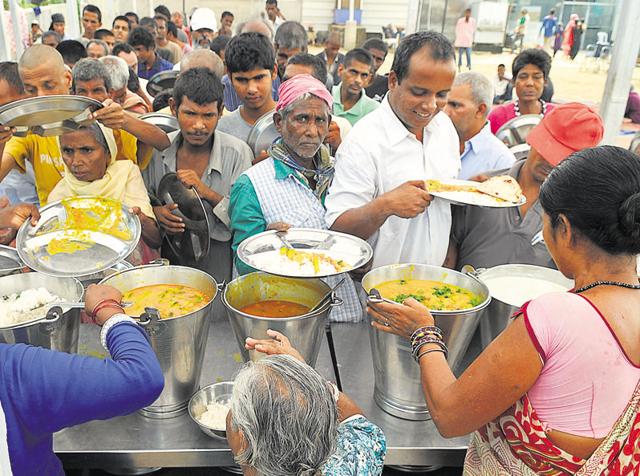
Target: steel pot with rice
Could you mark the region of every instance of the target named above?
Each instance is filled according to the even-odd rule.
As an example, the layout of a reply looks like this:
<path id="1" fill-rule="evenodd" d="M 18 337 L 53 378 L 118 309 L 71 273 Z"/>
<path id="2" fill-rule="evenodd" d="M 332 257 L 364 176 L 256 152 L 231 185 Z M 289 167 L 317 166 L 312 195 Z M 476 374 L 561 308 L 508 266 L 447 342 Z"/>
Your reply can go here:
<path id="1" fill-rule="evenodd" d="M 437 326 L 442 329 L 445 343 L 449 349 L 448 364 L 455 371 L 463 358 L 473 335 L 481 319 L 482 311 L 489 305 L 491 298 L 485 284 L 473 277 L 447 268 L 418 264 L 399 264 L 380 267 L 372 270 L 363 277 L 362 286 L 368 295 L 374 287 L 383 298 L 402 303 L 407 297 L 413 297 L 429 308 Z M 409 340 L 390 333 L 383 332 L 369 326 L 375 380 L 374 399 L 380 408 L 392 415 L 409 420 L 429 420 L 430 416 L 421 386 L 420 366 L 413 359 Z"/>
<path id="2" fill-rule="evenodd" d="M 212 304 L 218 293 L 218 284 L 210 275 L 197 269 L 180 266 L 155 264 L 123 270 L 104 279 L 99 283 L 115 287 L 123 293 L 123 301 L 129 301 L 134 304 L 124 310 L 131 316 L 142 316 L 139 321 L 149 337 L 151 345 L 159 360 L 165 379 L 165 387 L 159 398 L 152 404 L 140 411 L 143 415 L 155 418 L 169 418 L 182 413 L 186 408 L 189 400 L 199 388 L 200 379 L 211 319 Z"/>
<path id="3" fill-rule="evenodd" d="M 462 270 L 483 282 L 488 288 L 492 298 L 491 303 L 484 312 L 483 317 L 480 321 L 480 335 L 483 348 L 487 347 L 508 325 L 512 317 L 526 302 L 548 293 L 555 292 L 564 292 L 572 289 L 574 285 L 573 281 L 567 278 L 558 270 L 533 265 L 521 264 L 506 264 L 489 268 L 475 269 L 467 265 Z"/>
<path id="4" fill-rule="evenodd" d="M 47 314 L 60 301 L 76 303 L 81 302 L 84 290 L 80 282 L 74 278 L 58 278 L 36 272 L 0 276 L 0 342 L 10 344 L 22 343 L 69 353 L 76 353 L 78 348 L 80 317 L 80 309 L 75 308 L 58 309 L 62 312 Z"/>

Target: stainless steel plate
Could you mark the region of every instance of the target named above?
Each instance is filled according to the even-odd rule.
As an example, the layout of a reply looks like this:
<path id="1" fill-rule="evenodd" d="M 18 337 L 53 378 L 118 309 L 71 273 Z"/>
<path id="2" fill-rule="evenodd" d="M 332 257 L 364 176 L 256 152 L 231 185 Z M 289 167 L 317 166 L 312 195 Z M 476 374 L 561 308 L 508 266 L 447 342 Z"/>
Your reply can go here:
<path id="1" fill-rule="evenodd" d="M 20 258 L 16 249 L 11 247 L 7 246 L 0 245 L 0 276 L 3 276 L 16 273 L 20 271 L 24 266 Z"/>
<path id="2" fill-rule="evenodd" d="M 280 136 L 275 127 L 273 120 L 273 111 L 271 111 L 261 117 L 256 122 L 251 130 L 247 139 L 247 143 L 254 153 L 256 157 L 264 150 L 268 150 L 273 141 Z"/>
<path id="3" fill-rule="evenodd" d="M 327 230 L 292 228 L 282 235 L 275 231 L 268 231 L 252 236 L 241 243 L 237 252 L 239 258 L 248 265 L 258 270 L 271 274 L 288 277 L 311 278 L 324 277 L 336 275 L 354 270 L 363 266 L 372 258 L 373 252 L 371 247 L 366 241 L 351 235 Z M 297 250 L 314 253 L 318 253 L 336 260 L 341 260 L 346 266 L 339 271 L 324 270 L 304 269 L 279 258 L 281 248 L 286 247 L 285 243 L 282 238 L 292 247 Z"/>
<path id="4" fill-rule="evenodd" d="M 175 131 L 179 129 L 179 124 L 176 118 L 172 115 L 155 112 L 140 115 L 139 119 L 156 126 L 163 130 L 167 134 Z"/>
<path id="5" fill-rule="evenodd" d="M 114 200 L 94 197 L 75 197 L 50 204 L 40 210 L 41 218 L 35 228 L 27 221 L 21 226 L 16 238 L 18 254 L 25 264 L 35 270 L 49 275 L 61 277 L 77 277 L 90 275 L 110 268 L 127 257 L 138 244 L 141 233 L 141 225 L 139 219 L 124 205 Z M 103 224 L 100 231 L 81 226 L 70 229 L 67 214 L 67 209 L 81 212 L 85 224 L 94 220 Z M 71 249 L 64 252 L 50 250 L 49 246 L 53 239 L 59 240 L 66 244 L 71 245 Z"/>
<path id="6" fill-rule="evenodd" d="M 489 195 L 477 192 L 461 191 L 455 191 L 433 192 L 428 192 L 434 196 L 448 201 L 453 204 L 462 205 L 469 205 L 492 208 L 506 208 L 522 206 L 526 203 L 526 198 L 523 194 L 521 201 L 516 203 L 498 199 Z M 439 180 L 442 184 L 463 185 L 477 185 L 477 182 L 465 180 L 451 179 Z"/>
<path id="7" fill-rule="evenodd" d="M 516 117 L 505 123 L 496 133 L 496 137 L 505 143 L 509 148 L 517 145 L 526 143 L 526 139 L 531 130 L 542 120 L 542 116 L 535 114 L 529 114 Z"/>
<path id="8" fill-rule="evenodd" d="M 168 70 L 157 73 L 149 79 L 146 89 L 149 94 L 154 97 L 158 94 L 163 91 L 172 89 L 180 71 Z"/>
<path id="9" fill-rule="evenodd" d="M 0 107 L 0 124 L 17 128 L 14 135 L 23 137 L 30 133 L 34 133 L 43 136 L 57 136 L 69 131 L 75 130 L 79 127 L 93 123 L 91 113 L 103 107 L 100 102 L 86 97 L 71 95 L 55 95 L 22 99 Z"/>
<path id="10" fill-rule="evenodd" d="M 209 222 L 204 205 L 195 189 L 185 187 L 175 173 L 168 173 L 161 180 L 158 186 L 158 198 L 165 204 L 177 204 L 179 208 L 172 212 L 182 218 L 186 228 L 184 233 L 173 235 L 166 234 L 165 239 L 181 265 L 193 266 L 202 259 L 208 256 L 210 244 L 209 231 Z"/>

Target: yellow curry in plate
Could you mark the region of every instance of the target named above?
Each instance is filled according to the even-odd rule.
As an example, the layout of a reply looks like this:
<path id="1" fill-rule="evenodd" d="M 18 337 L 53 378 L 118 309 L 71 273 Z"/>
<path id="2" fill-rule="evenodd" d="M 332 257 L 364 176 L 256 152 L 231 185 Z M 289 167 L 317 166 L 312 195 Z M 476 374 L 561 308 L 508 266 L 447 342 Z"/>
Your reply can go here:
<path id="1" fill-rule="evenodd" d="M 137 317 L 144 313 L 146 307 L 150 307 L 158 309 L 161 319 L 187 315 L 202 308 L 210 301 L 211 297 L 195 288 L 183 285 L 165 284 L 158 284 L 146 286 L 138 287 L 123 293 L 122 301 L 131 302 L 131 306 L 125 308 L 125 312 L 131 316 Z"/>
<path id="2" fill-rule="evenodd" d="M 469 309 L 478 305 L 483 302 L 484 298 L 464 288 L 443 282 L 426 280 L 408 279 L 402 279 L 380 283 L 374 287 L 380 292 L 382 297 L 400 303 L 409 298 L 415 299 L 431 310 L 443 310 L 448 311 Z"/>

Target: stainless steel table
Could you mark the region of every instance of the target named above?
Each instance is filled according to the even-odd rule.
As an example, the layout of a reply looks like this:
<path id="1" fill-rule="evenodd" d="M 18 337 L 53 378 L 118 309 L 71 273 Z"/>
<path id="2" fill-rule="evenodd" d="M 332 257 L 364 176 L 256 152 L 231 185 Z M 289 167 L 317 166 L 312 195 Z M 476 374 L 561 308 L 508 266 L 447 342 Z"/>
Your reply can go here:
<path id="1" fill-rule="evenodd" d="M 154 420 L 135 414 L 103 421 L 94 421 L 63 430 L 54 436 L 54 449 L 67 468 L 122 468 L 223 466 L 233 465 L 233 459 L 225 441 L 211 438 L 203 434 L 186 413 L 168 420 Z M 412 422 L 399 419 L 385 413 L 376 406 L 373 400 L 373 370 L 371 362 L 367 323 L 357 324 L 333 324 L 333 332 L 343 388 L 363 409 L 366 415 L 384 430 L 389 448 L 386 463 L 392 465 L 462 465 L 468 438 L 444 439 L 439 435 L 432 422 Z M 242 364 L 235 338 L 226 318 L 215 318 L 212 324 L 201 381 L 203 386 L 216 381 L 231 380 Z M 79 353 L 103 357 L 106 353 L 98 344 L 98 327 L 82 324 Z M 323 342 L 316 368 L 324 377 L 335 380 L 327 344 Z"/>

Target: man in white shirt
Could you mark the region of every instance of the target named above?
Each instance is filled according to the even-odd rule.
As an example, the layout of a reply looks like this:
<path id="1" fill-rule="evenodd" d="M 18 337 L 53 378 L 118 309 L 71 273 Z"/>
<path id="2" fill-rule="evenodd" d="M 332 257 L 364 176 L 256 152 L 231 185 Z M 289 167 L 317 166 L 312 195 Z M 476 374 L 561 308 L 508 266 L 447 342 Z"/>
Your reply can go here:
<path id="1" fill-rule="evenodd" d="M 456 177 L 460 168 L 458 137 L 450 118 L 437 110 L 436 95 L 448 92 L 455 77 L 454 51 L 450 41 L 438 33 L 429 31 L 409 35 L 398 45 L 389 79 L 389 92 L 380 106 L 357 123 L 343 142 L 337 154 L 335 177 L 326 200 L 327 220 L 331 229 L 349 233 L 370 241 L 374 248 L 373 267 L 403 262 L 442 265 L 446 254 L 451 223 L 450 203 L 432 197 L 425 189 L 425 179 L 451 179 Z"/>
<path id="2" fill-rule="evenodd" d="M 451 119 L 459 136 L 461 160 L 461 170 L 458 178 L 467 180 L 489 170 L 506 169 L 510 168 L 515 161 L 515 157 L 505 144 L 492 133 L 490 124 L 487 120 L 493 97 L 493 88 L 489 79 L 480 73 L 470 71 L 458 74 L 448 95 L 447 104 L 444 111 Z"/>

